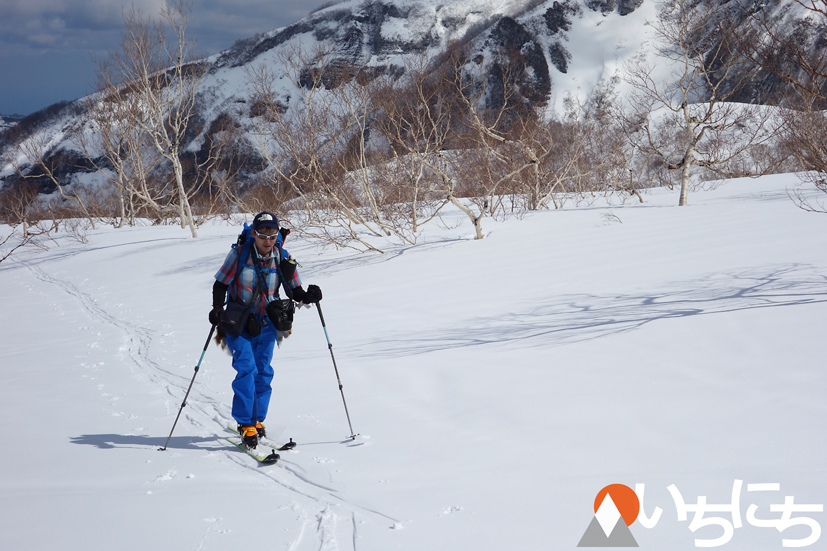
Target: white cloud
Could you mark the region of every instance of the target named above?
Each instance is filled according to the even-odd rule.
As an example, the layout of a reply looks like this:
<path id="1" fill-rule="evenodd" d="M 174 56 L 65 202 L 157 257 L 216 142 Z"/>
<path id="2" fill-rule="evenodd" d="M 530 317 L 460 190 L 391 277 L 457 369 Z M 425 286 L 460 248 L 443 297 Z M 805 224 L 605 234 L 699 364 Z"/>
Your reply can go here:
<path id="1" fill-rule="evenodd" d="M 65 29 L 66 25 L 65 21 L 59 17 L 54 17 L 49 20 L 47 24 L 48 28 L 52 31 L 60 31 Z"/>
<path id="2" fill-rule="evenodd" d="M 76 0 L 0 0 L 0 14 L 4 17 L 19 15 L 30 17 L 39 17 L 49 13 L 76 13 L 98 18 L 103 17 L 120 19 L 121 10 L 132 5 L 146 13 L 157 13 L 163 4 L 163 0 L 131 0 L 126 2 L 119 0 L 85 0 L 81 2 Z"/>
<path id="3" fill-rule="evenodd" d="M 85 92 L 79 87 L 67 94 L 65 79 L 49 78 L 47 67 L 65 66 L 54 60 L 72 58 L 77 65 L 71 68 L 72 74 L 85 75 L 82 80 L 86 82 L 93 80 L 94 70 L 91 57 L 104 58 L 107 51 L 117 48 L 123 24 L 123 12 L 133 5 L 145 16 L 157 16 L 165 0 L 0 0 L 0 66 L 13 73 L 20 82 L 37 83 L 38 91 L 53 88 L 52 102 L 74 97 Z M 229 47 L 237 40 L 287 25 L 303 17 L 327 0 L 310 0 L 299 2 L 292 0 L 193 0 L 193 11 L 187 36 L 197 41 L 197 50 L 207 55 Z M 31 111 L 49 104 L 37 99 L 43 105 L 32 106 L 23 99 L 32 94 L 21 85 L 18 98 L 8 86 L 0 91 L 0 113 Z"/>

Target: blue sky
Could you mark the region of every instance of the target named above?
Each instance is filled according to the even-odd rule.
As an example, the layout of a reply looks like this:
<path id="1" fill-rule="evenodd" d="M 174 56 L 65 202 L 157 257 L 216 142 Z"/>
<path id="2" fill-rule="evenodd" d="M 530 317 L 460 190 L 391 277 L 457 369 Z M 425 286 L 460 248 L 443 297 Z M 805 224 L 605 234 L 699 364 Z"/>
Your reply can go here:
<path id="1" fill-rule="evenodd" d="M 93 59 L 106 57 L 107 52 L 117 47 L 122 26 L 122 10 L 133 4 L 145 14 L 157 14 L 163 0 L 0 0 L 0 115 L 18 114 L 25 115 L 62 100 L 72 100 L 90 93 L 95 71 Z M 228 48 L 237 40 L 287 25 L 302 18 L 327 0 L 193 0 L 193 12 L 188 35 L 197 41 L 197 50 L 209 54 Z"/>

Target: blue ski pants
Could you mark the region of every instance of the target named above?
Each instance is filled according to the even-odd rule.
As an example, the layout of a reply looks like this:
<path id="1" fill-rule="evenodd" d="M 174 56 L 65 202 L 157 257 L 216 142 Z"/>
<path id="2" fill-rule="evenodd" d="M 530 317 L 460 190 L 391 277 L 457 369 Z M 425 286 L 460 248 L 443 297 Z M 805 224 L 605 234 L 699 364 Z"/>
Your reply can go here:
<path id="1" fill-rule="evenodd" d="M 232 416 L 239 424 L 246 425 L 263 421 L 266 417 L 272 392 L 271 382 L 275 373 L 271 365 L 277 333 L 270 320 L 262 316 L 262 330 L 259 336 L 252 337 L 245 331 L 239 336 L 225 335 L 226 343 L 232 354 L 232 364 L 237 373 L 232 385 L 234 396 L 232 406 Z"/>

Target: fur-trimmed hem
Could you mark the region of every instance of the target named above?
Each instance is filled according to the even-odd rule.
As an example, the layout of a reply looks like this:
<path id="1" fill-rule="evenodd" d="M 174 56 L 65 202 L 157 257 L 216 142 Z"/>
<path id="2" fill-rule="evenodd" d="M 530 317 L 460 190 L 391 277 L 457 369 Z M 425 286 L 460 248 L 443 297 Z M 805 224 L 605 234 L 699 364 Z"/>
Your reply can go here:
<path id="1" fill-rule="evenodd" d="M 277 337 L 279 345 L 287 338 L 292 334 L 292 328 L 291 330 L 285 331 L 278 331 L 277 329 Z"/>
<path id="2" fill-rule="evenodd" d="M 220 327 L 221 326 L 216 326 L 216 333 L 214 339 L 216 345 L 228 354 L 232 355 L 227 346 L 226 341 L 226 335 Z"/>

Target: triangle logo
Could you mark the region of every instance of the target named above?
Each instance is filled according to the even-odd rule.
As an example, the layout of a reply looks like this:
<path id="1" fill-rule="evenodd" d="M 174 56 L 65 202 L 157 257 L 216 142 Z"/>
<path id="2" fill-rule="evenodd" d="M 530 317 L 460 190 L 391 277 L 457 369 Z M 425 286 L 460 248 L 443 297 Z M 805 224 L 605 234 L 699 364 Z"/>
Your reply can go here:
<path id="1" fill-rule="evenodd" d="M 639 502 L 635 493 L 629 487 L 619 484 L 614 484 L 604 488 L 597 496 L 594 507 L 595 515 L 578 544 L 578 547 L 639 547 L 631 532 L 629 525 L 633 523 L 639 512 Z"/>
<path id="2" fill-rule="evenodd" d="M 580 541 L 577 547 L 639 547 L 629 528 L 622 519 L 619 519 L 608 537 L 595 516 Z"/>

